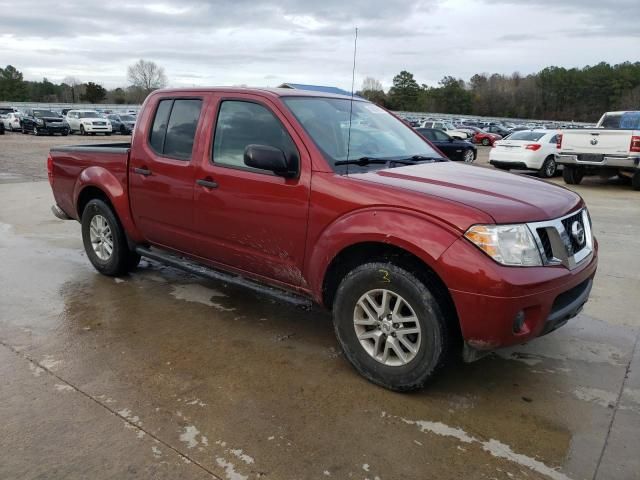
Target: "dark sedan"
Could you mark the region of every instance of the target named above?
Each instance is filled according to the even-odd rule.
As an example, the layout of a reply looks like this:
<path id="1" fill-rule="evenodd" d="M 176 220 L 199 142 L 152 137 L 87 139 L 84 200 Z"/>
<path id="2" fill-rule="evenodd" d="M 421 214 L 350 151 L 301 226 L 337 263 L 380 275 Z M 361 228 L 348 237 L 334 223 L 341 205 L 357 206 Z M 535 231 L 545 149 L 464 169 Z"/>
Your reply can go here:
<path id="1" fill-rule="evenodd" d="M 109 114 L 105 116 L 111 121 L 113 133 L 127 134 L 131 134 L 135 125 L 135 117 L 127 114 Z"/>
<path id="2" fill-rule="evenodd" d="M 461 161 L 468 163 L 474 162 L 477 156 L 477 149 L 473 144 L 467 141 L 455 139 L 443 131 L 438 129 L 422 128 L 417 128 L 416 131 L 426 138 L 447 156 L 450 160 Z"/>
<path id="3" fill-rule="evenodd" d="M 37 136 L 42 134 L 51 135 L 58 133 L 64 136 L 69 135 L 69 126 L 62 116 L 54 112 L 40 109 L 26 109 L 21 120 L 22 134 L 32 133 Z"/>

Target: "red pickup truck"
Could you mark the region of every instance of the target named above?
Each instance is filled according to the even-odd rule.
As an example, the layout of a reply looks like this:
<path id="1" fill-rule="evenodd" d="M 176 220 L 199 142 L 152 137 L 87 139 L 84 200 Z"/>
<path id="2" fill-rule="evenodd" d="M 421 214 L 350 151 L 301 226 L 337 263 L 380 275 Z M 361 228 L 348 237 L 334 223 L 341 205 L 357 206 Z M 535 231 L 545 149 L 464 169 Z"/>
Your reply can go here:
<path id="1" fill-rule="evenodd" d="M 589 296 L 597 264 L 597 246 L 587 208 L 578 194 L 540 180 L 449 161 L 430 143 L 389 112 L 363 99 L 286 89 L 203 88 L 155 91 L 145 100 L 130 143 L 53 148 L 48 159 L 48 172 L 56 203 L 52 209 L 59 218 L 80 220 L 86 254 L 99 273 L 118 276 L 136 267 L 142 255 L 202 275 L 249 287 L 294 302 L 315 302 L 332 310 L 336 334 L 346 357 L 365 378 L 396 391 L 422 387 L 454 352 L 471 361 L 487 351 L 525 342 L 556 329 L 579 312 Z"/>

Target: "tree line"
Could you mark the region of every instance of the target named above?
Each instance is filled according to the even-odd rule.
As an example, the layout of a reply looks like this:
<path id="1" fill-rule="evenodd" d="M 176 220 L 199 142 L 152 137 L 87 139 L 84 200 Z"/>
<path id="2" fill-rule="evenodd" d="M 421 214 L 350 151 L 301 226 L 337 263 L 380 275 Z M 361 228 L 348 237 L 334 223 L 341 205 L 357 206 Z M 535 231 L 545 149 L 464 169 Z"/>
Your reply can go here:
<path id="1" fill-rule="evenodd" d="M 153 62 L 141 59 L 128 67 L 127 72 L 128 86 L 111 89 L 107 89 L 95 82 L 84 82 L 73 76 L 65 77 L 61 83 L 54 83 L 45 78 L 40 81 L 32 81 L 24 80 L 23 74 L 12 65 L 8 65 L 4 68 L 0 68 L 0 101 L 64 103 L 85 103 L 138 104 L 142 102 L 151 91 L 166 86 L 167 80 L 164 69 Z"/>
<path id="2" fill-rule="evenodd" d="M 603 62 L 596 65 L 577 68 L 548 67 L 536 73 L 524 76 L 516 72 L 510 75 L 481 73 L 473 75 L 468 81 L 450 76 L 445 76 L 436 87 L 418 83 L 410 72 L 404 70 L 394 77 L 392 86 L 386 93 L 378 80 L 369 77 L 365 79 L 359 94 L 374 102 L 393 110 L 428 112 L 497 117 L 527 118 L 553 120 L 594 122 L 606 111 L 640 109 L 640 62 L 629 62 L 613 65 Z"/>

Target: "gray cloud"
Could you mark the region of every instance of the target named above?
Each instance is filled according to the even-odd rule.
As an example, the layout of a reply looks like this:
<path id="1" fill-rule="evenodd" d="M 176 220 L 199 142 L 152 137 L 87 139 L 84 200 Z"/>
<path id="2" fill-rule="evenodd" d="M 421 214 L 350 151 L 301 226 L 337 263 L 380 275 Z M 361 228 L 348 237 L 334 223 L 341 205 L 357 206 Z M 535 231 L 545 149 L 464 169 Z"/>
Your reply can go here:
<path id="1" fill-rule="evenodd" d="M 45 76 L 57 82 L 69 74 L 111 87 L 126 84 L 126 66 L 139 58 L 147 58 L 164 66 L 172 85 L 219 84 L 275 84 L 285 81 L 330 84 L 345 88 L 350 85 L 354 25 L 359 27 L 357 82 L 370 75 L 389 85 L 393 76 L 403 69 L 412 71 L 420 83 L 434 84 L 446 74 L 466 78 L 477 72 L 528 73 L 552 64 L 580 66 L 601 61 L 618 62 L 638 58 L 631 41 L 640 35 L 638 0 L 530 0 L 524 4 L 519 0 L 355 0 L 351 1 L 267 0 L 158 0 L 115 3 L 68 0 L 51 5 L 47 0 L 0 1 L 0 42 L 3 46 L 0 64 L 12 63 L 31 80 Z"/>

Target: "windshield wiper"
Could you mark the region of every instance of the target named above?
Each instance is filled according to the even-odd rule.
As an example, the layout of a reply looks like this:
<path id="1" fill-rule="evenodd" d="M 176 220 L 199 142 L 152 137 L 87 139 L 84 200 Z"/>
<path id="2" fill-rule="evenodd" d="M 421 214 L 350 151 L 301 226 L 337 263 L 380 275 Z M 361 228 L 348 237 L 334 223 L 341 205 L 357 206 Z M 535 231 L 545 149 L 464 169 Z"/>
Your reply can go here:
<path id="1" fill-rule="evenodd" d="M 445 159 L 441 157 L 432 157 L 420 155 L 413 155 L 413 156 L 409 158 L 414 161 L 430 161 L 434 162 L 438 161 L 445 161 Z"/>
<path id="2" fill-rule="evenodd" d="M 412 157 L 397 159 L 386 158 L 364 157 L 357 159 L 335 161 L 334 166 L 349 165 L 353 165 L 364 166 L 372 164 L 386 164 L 397 163 L 405 165 L 413 165 L 417 163 L 426 162 L 430 163 L 437 162 L 446 161 L 446 159 L 439 157 L 432 157 L 420 155 L 413 155 Z"/>
<path id="3" fill-rule="evenodd" d="M 379 164 L 396 163 L 400 163 L 406 165 L 411 165 L 415 163 L 415 160 L 409 159 L 399 159 L 401 160 L 367 157 L 362 157 L 358 159 L 336 161 L 334 164 L 335 166 L 348 165 L 352 165 L 365 166 L 371 164 Z"/>

